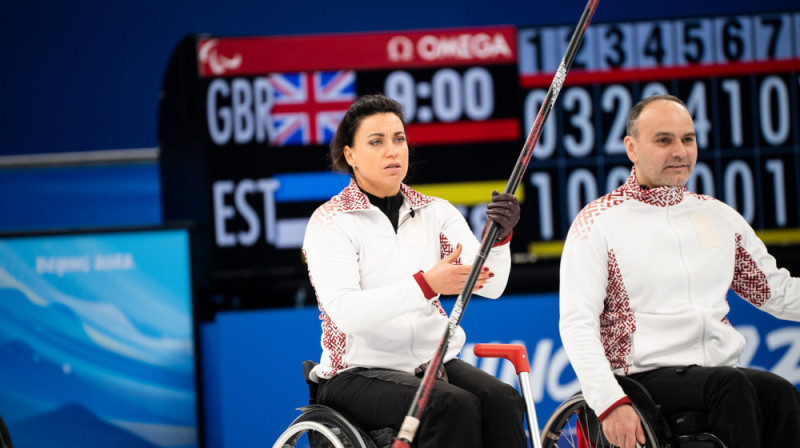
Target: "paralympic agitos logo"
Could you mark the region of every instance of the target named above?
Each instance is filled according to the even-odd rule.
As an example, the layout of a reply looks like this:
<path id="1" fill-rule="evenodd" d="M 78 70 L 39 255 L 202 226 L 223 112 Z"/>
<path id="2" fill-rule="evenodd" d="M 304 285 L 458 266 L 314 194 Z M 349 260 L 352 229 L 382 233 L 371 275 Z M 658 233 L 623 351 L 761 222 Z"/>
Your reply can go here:
<path id="1" fill-rule="evenodd" d="M 227 57 L 218 53 L 217 48 L 218 39 L 212 39 L 203 43 L 200 47 L 198 53 L 198 59 L 201 64 L 207 64 L 214 75 L 221 75 L 230 70 L 236 70 L 242 65 L 242 54 L 236 54 L 231 57 Z"/>
<path id="2" fill-rule="evenodd" d="M 513 57 L 513 53 L 503 34 L 498 32 L 493 34 L 481 32 L 477 33 L 464 33 L 453 35 L 439 35 L 427 34 L 422 36 L 415 41 L 408 37 L 403 35 L 396 36 L 389 40 L 386 47 L 388 59 L 393 62 L 409 62 L 419 58 L 425 61 L 466 60 L 482 60 Z"/>

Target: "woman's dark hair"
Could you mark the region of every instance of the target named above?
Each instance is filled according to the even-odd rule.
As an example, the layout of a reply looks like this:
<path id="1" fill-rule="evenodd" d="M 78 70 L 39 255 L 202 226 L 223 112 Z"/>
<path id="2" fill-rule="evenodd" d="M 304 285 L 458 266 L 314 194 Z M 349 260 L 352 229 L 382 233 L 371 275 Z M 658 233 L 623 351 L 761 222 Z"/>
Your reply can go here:
<path id="1" fill-rule="evenodd" d="M 333 171 L 345 172 L 353 176 L 353 169 L 347 162 L 344 155 L 344 146 L 353 146 L 353 139 L 358 128 L 364 118 L 380 113 L 393 113 L 398 116 L 405 127 L 403 110 L 401 105 L 396 101 L 383 95 L 365 95 L 357 99 L 350 107 L 340 122 L 335 135 L 330 145 L 330 157 Z"/>

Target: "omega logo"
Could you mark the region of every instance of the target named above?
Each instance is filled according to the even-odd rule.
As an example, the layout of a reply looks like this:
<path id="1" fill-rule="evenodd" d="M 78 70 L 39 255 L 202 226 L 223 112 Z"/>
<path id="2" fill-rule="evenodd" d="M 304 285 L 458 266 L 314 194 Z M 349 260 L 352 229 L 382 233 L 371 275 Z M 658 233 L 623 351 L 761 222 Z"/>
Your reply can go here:
<path id="1" fill-rule="evenodd" d="M 406 36 L 396 36 L 389 40 L 387 47 L 388 59 L 393 62 L 409 62 L 416 56 L 426 61 L 457 60 L 482 60 L 498 58 L 510 58 L 514 54 L 505 38 L 500 32 L 493 35 L 485 33 L 479 33 L 473 34 L 463 33 L 449 36 L 427 34 L 421 37 L 416 43 Z"/>
<path id="2" fill-rule="evenodd" d="M 387 50 L 389 59 L 394 62 L 405 61 L 409 61 L 413 59 L 414 46 L 412 41 L 407 36 L 395 36 L 387 43 Z"/>

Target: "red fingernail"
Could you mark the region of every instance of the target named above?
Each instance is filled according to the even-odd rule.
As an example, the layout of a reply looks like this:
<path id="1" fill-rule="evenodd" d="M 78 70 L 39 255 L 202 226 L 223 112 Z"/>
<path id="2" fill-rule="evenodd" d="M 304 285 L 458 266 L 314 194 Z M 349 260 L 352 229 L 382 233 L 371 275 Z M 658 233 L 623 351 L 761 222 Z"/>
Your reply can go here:
<path id="1" fill-rule="evenodd" d="M 494 275 L 495 274 L 491 273 L 490 272 L 489 277 L 493 277 Z"/>

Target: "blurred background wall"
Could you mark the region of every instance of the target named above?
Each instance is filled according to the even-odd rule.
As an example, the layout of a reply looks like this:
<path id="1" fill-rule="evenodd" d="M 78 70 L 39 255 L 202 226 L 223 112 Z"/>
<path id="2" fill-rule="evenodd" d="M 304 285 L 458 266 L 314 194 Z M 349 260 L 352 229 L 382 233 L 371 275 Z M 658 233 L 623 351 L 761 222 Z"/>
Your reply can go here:
<path id="1" fill-rule="evenodd" d="M 285 2 L 244 0 L 191 2 L 3 1 L 0 6 L 0 231 L 9 238 L 172 226 L 187 227 L 192 234 L 192 257 L 199 390 L 203 398 L 198 412 L 210 447 L 266 443 L 278 434 L 258 427 L 258 421 L 280 422 L 293 415 L 287 404 L 304 392 L 300 383 L 272 403 L 273 383 L 287 384 L 300 378 L 295 358 L 317 358 L 314 334 L 281 351 L 284 361 L 269 357 L 269 344 L 293 344 L 280 336 L 303 327 L 315 332 L 313 291 L 305 278 L 297 247 L 279 249 L 262 244 L 262 258 L 247 258 L 233 269 L 217 269 L 208 212 L 197 221 L 194 206 L 210 208 L 208 172 L 163 143 L 163 103 L 168 66 L 194 57 L 192 38 L 250 36 L 294 36 L 478 28 L 513 30 L 519 61 L 491 72 L 522 86 L 500 91 L 497 102 L 519 124 L 519 135 L 496 145 L 486 141 L 459 147 L 431 144 L 439 155 L 428 156 L 417 177 L 421 184 L 476 182 L 502 180 L 515 161 L 534 109 L 528 101 L 548 85 L 553 74 L 525 52 L 541 36 L 553 36 L 574 25 L 586 3 L 580 1 L 500 0 L 489 3 L 475 0 L 383 2 Z M 589 126 L 599 135 L 610 132 L 617 109 L 660 86 L 694 102 L 689 105 L 710 141 L 703 156 L 707 170 L 692 184 L 705 193 L 734 203 L 762 233 L 781 263 L 799 273 L 800 120 L 798 116 L 800 41 L 800 11 L 795 0 L 642 2 L 630 0 L 602 0 L 591 25 L 612 49 L 617 24 L 623 35 L 660 24 L 674 33 L 658 37 L 697 61 L 688 62 L 651 44 L 652 31 L 643 31 L 639 50 L 659 59 L 674 58 L 666 79 L 659 78 L 659 66 L 639 65 L 603 80 L 597 76 L 606 69 L 572 70 L 560 103 L 549 120 L 558 126 L 553 156 L 533 160 L 522 189 L 527 209 L 514 243 L 515 265 L 508 291 L 526 313 L 553 315 L 560 243 L 570 218 L 592 193 L 603 194 L 628 163 L 596 140 L 584 166 L 569 146 L 583 131 L 578 111 L 587 97 L 593 117 Z M 314 145 L 300 158 L 263 145 L 264 175 L 281 182 L 291 195 L 277 198 L 290 216 L 307 214 L 338 189 L 343 179 L 325 177 L 324 145 Z M 539 348 L 550 374 L 537 378 L 546 411 L 573 382 L 563 369 L 556 329 L 544 326 L 533 332 L 524 319 L 509 328 L 525 334 L 496 336 L 500 342 L 528 341 L 529 349 Z M 780 338 L 793 337 L 795 328 L 767 320 L 745 326 L 757 365 L 797 376 L 798 361 Z M 463 210 L 471 222 L 481 223 L 480 202 L 462 190 L 448 193 L 465 200 Z M 206 89 L 208 83 L 190 71 L 173 86 Z M 588 51 L 579 57 L 600 64 L 601 58 Z M 187 95 L 187 103 L 206 100 L 203 93 Z M 486 163 L 499 150 L 508 161 Z M 203 134 L 199 151 L 214 151 Z M 566 194 L 572 178 L 578 186 L 574 197 Z M 548 212 L 554 217 L 550 227 L 539 218 Z M 544 178 L 552 180 L 549 194 L 542 193 Z M 445 165 L 449 174 L 440 178 L 434 170 Z M 278 59 L 303 59 L 302 55 L 282 55 Z M 737 126 L 731 109 L 742 113 Z M 480 338 L 493 338 L 491 331 L 478 333 Z M 246 374 L 247 381 L 236 382 L 237 374 Z M 550 341 L 546 349 L 536 342 Z"/>

